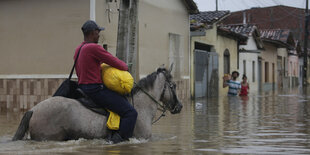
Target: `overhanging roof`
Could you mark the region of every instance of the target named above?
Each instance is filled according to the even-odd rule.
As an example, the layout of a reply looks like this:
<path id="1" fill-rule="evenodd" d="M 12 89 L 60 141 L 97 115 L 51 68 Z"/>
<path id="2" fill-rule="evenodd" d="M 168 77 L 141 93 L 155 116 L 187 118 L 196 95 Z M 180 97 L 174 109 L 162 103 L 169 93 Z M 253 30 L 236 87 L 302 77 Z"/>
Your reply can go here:
<path id="1" fill-rule="evenodd" d="M 218 34 L 224 36 L 228 38 L 236 39 L 236 40 L 240 41 L 240 44 L 245 45 L 248 38 L 246 35 L 238 33 L 235 32 L 230 30 L 231 29 L 227 29 L 227 28 L 222 26 L 218 26 L 217 30 Z"/>
<path id="2" fill-rule="evenodd" d="M 198 14 L 199 12 L 198 8 L 196 4 L 193 0 L 183 0 L 184 4 L 185 3 L 188 10 L 190 14 Z"/>

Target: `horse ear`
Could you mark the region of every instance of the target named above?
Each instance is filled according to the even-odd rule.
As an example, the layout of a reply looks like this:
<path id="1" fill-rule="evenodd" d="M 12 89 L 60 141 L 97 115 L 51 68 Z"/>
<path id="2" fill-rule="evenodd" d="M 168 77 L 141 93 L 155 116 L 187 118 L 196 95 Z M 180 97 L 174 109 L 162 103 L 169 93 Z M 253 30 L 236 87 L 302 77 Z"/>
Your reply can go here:
<path id="1" fill-rule="evenodd" d="M 163 64 L 158 68 L 157 69 L 157 73 L 161 72 L 165 70 L 165 66 L 164 68 L 165 65 Z"/>
<path id="2" fill-rule="evenodd" d="M 170 66 L 169 70 L 169 74 L 171 74 L 173 67 L 174 63 L 173 62 Z"/>

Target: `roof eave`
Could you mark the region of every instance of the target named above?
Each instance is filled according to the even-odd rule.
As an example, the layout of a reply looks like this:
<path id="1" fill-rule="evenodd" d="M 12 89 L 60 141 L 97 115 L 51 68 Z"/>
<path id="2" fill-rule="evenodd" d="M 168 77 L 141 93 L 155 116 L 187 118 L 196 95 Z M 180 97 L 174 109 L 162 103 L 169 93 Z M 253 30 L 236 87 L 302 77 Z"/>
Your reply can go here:
<path id="1" fill-rule="evenodd" d="M 193 0 L 183 0 L 183 1 L 185 4 L 187 8 L 189 13 L 192 14 L 198 14 L 199 12 L 198 8 L 196 4 Z"/>
<path id="2" fill-rule="evenodd" d="M 274 44 L 280 47 L 284 47 L 290 49 L 294 48 L 292 47 L 288 44 L 278 40 L 269 39 L 267 38 L 263 38 L 262 41 Z"/>
<path id="3" fill-rule="evenodd" d="M 246 42 L 248 38 L 249 37 L 239 34 L 229 31 L 226 31 L 219 28 L 217 30 L 219 35 L 225 36 L 229 38 L 235 39 L 239 41 L 240 41 L 241 44 L 246 44 Z"/>

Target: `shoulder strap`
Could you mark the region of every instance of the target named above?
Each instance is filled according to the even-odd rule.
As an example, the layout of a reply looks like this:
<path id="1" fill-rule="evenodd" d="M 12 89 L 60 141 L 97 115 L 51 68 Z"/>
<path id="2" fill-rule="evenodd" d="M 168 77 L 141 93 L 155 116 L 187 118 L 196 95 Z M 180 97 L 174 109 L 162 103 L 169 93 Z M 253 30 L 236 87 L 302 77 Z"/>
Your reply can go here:
<path id="1" fill-rule="evenodd" d="M 71 70 L 70 74 L 68 78 L 70 80 L 72 76 L 74 71 L 75 65 L 79 56 L 81 49 L 86 43 L 83 43 L 79 49 L 79 50 L 75 59 L 74 64 Z"/>

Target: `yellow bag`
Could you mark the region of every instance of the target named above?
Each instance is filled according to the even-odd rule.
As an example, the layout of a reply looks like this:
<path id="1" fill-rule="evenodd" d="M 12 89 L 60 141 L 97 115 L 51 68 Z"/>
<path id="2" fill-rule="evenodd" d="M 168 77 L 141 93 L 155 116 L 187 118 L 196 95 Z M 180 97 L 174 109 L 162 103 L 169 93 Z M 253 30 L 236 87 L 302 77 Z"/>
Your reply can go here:
<path id="1" fill-rule="evenodd" d="M 109 110 L 108 111 L 110 112 L 107 123 L 107 127 L 111 130 L 119 130 L 120 118 L 121 117 L 117 114 Z"/>
<path id="2" fill-rule="evenodd" d="M 130 93 L 133 86 L 134 80 L 130 73 L 127 71 L 123 71 L 115 68 L 103 63 L 102 65 L 101 63 L 102 73 L 102 79 L 105 86 L 109 89 L 119 93 L 123 95 L 126 94 Z"/>

